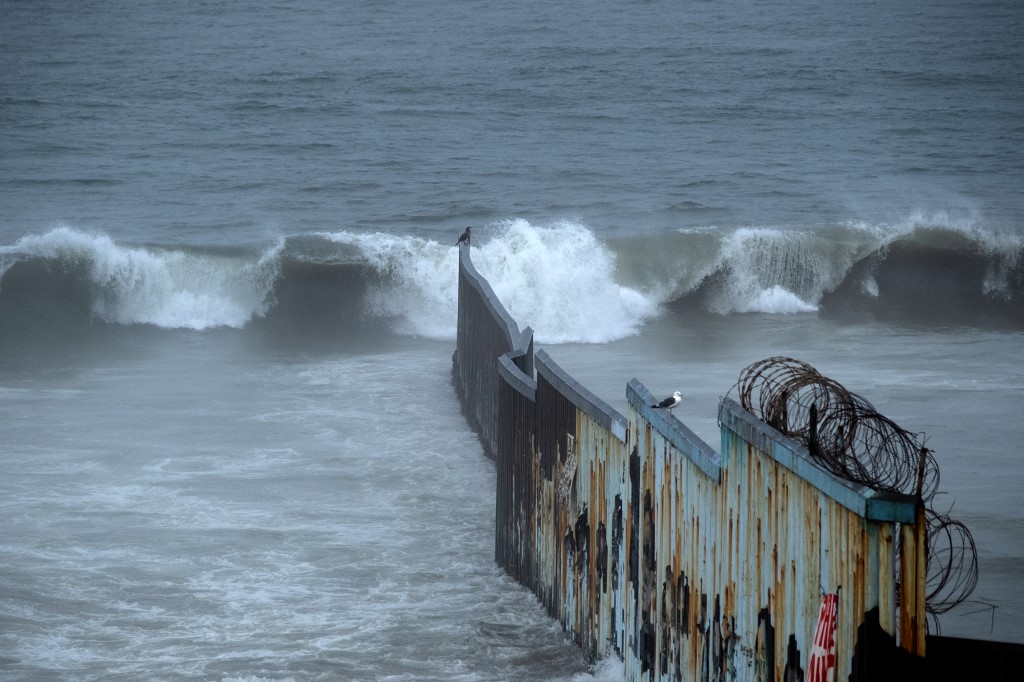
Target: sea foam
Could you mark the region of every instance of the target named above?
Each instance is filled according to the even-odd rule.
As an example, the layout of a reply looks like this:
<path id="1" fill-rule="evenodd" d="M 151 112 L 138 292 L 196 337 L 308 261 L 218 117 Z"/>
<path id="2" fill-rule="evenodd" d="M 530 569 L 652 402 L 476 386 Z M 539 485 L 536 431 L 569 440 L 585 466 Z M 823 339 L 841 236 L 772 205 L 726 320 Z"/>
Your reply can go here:
<path id="1" fill-rule="evenodd" d="M 559 222 L 550 227 L 537 227 L 519 218 L 493 226 L 494 238 L 474 250 L 473 262 L 511 314 L 522 325 L 531 325 L 539 341 L 547 343 L 600 343 L 613 341 L 638 333 L 644 322 L 659 313 L 659 300 L 643 292 L 620 284 L 615 280 L 616 266 L 614 253 L 582 225 L 572 222 Z"/>
<path id="2" fill-rule="evenodd" d="M 519 324 L 533 327 L 537 340 L 547 343 L 599 343 L 612 341 L 637 333 L 645 320 L 658 313 L 658 301 L 615 281 L 615 255 L 581 224 L 566 222 L 546 227 L 532 225 L 527 220 L 515 219 L 476 228 L 471 249 L 473 264 L 491 285 L 497 297 Z M 356 234 L 342 231 L 323 235 L 336 242 L 356 246 L 372 267 L 383 276 L 381 283 L 372 285 L 367 297 L 368 312 L 375 316 L 392 319 L 396 333 L 447 339 L 455 337 L 458 302 L 458 250 L 453 243 L 441 243 L 416 237 L 385 234 Z"/>
<path id="3" fill-rule="evenodd" d="M 122 245 L 103 234 L 89 234 L 67 227 L 60 227 L 40 235 L 27 235 L 11 246 L 0 247 L 1 271 L 8 269 L 18 260 L 30 258 L 53 259 L 66 268 L 81 268 L 94 288 L 93 314 L 106 321 L 121 324 L 150 324 L 165 328 L 184 328 L 200 330 L 215 327 L 241 327 L 254 317 L 265 314 L 269 305 L 268 298 L 279 273 L 279 254 L 284 242 L 276 244 L 255 260 L 239 257 Z"/>
<path id="4" fill-rule="evenodd" d="M 366 297 L 367 313 L 374 317 L 391 320 L 395 332 L 404 335 L 443 339 L 454 338 L 458 303 L 457 294 L 458 251 L 453 245 L 446 245 L 419 237 L 377 233 L 355 233 L 341 231 L 320 234 L 325 238 L 336 243 L 354 247 L 371 268 L 381 275 L 380 281 L 370 284 Z"/>
<path id="5" fill-rule="evenodd" d="M 723 236 L 718 270 L 725 274 L 710 303 L 712 310 L 722 313 L 735 312 L 789 313 L 816 311 L 822 293 L 835 286 L 849 267 L 851 261 L 848 254 L 835 253 L 832 243 L 810 232 L 789 231 L 767 228 L 742 228 Z"/>

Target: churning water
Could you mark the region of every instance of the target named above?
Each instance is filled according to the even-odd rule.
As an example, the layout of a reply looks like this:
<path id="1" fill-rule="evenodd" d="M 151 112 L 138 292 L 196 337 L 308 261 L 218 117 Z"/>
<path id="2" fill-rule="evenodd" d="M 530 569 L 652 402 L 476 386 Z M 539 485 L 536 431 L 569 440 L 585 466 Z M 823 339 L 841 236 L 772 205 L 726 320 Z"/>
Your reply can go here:
<path id="1" fill-rule="evenodd" d="M 941 498 L 979 542 L 980 581 L 971 604 L 942 618 L 943 633 L 1024 641 L 1024 474 L 1014 446 L 1022 440 L 1024 321 L 1024 124 L 1024 11 L 1017 2 L 792 3 L 534 2 L 79 2 L 3 0 L 0 13 L 0 675 L 7 679 L 404 680 L 616 679 L 616 664 L 586 661 L 532 597 L 494 567 L 492 466 L 465 422 L 449 381 L 456 312 L 457 235 L 474 224 L 473 261 L 517 320 L 575 377 L 621 410 L 627 381 L 635 375 L 656 393 L 681 388 L 688 396 L 680 416 L 715 446 L 717 398 L 729 392 L 744 366 L 770 355 L 797 356 L 866 397 L 907 430 L 926 432 L 942 469 Z"/>

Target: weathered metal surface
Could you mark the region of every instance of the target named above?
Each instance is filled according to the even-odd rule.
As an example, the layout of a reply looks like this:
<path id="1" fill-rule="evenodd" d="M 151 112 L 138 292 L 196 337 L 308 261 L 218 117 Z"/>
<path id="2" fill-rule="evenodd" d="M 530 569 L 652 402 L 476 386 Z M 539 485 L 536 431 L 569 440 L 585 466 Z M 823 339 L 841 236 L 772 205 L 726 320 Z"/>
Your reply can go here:
<path id="1" fill-rule="evenodd" d="M 529 329 L 518 337 L 508 315 L 495 315 L 496 299 L 478 281 L 467 294 L 475 311 L 463 327 L 460 299 L 460 335 L 483 335 L 486 340 L 459 339 L 455 373 L 467 387 L 463 400 L 494 390 L 493 409 L 474 409 L 488 426 L 497 465 L 495 558 L 508 573 L 530 588 L 575 641 L 592 655 L 620 654 L 628 680 L 783 680 L 803 669 L 808 663 L 822 592 L 839 592 L 837 679 L 899 679 L 872 662 L 893 657 L 897 641 L 912 659 L 924 654 L 924 529 L 917 497 L 877 495 L 874 490 L 842 480 L 816 465 L 804 446 L 757 419 L 731 399 L 720 404 L 721 455 L 670 414 L 650 408 L 653 398 L 638 380 L 627 385 L 628 416 L 622 416 L 588 392 L 541 350 L 534 357 Z M 464 252 L 460 280 L 467 276 L 468 253 Z"/>
<path id="2" fill-rule="evenodd" d="M 879 492 L 870 505 L 872 518 L 886 513 L 894 520 L 914 524 L 918 522 L 918 511 L 912 508 L 909 514 L 898 505 L 889 504 L 897 496 L 921 500 L 925 505 L 924 523 L 927 527 L 926 575 L 926 609 L 937 625 L 939 615 L 948 611 L 969 597 L 977 582 L 977 553 L 971 533 L 963 523 L 935 510 L 933 504 L 940 478 L 938 464 L 923 435 L 911 433 L 877 412 L 868 400 L 820 373 L 808 363 L 778 355 L 754 363 L 742 371 L 737 385 L 742 407 L 805 446 L 816 464 L 844 480 L 855 482 Z"/>
<path id="3" fill-rule="evenodd" d="M 476 270 L 469 255 L 469 245 L 460 245 L 459 296 L 456 348 L 453 360 L 453 381 L 467 411 L 492 454 L 497 450 L 496 433 L 498 389 L 499 383 L 498 358 L 505 354 L 528 374 L 532 375 L 532 332 L 528 329 L 521 333 L 517 325 L 498 300 L 489 284 Z"/>
<path id="4" fill-rule="evenodd" d="M 916 436 L 877 412 L 867 399 L 849 390 L 834 380 L 821 374 L 808 363 L 777 355 L 754 363 L 741 372 L 738 387 L 741 403 L 745 409 L 760 417 L 771 426 L 805 444 L 817 463 L 845 480 L 854 481 L 877 490 L 913 493 L 927 501 L 935 495 L 939 478 L 938 467 L 933 455 Z"/>
<path id="5" fill-rule="evenodd" d="M 927 565 L 926 556 L 927 540 L 926 527 L 924 506 L 921 504 L 918 514 L 918 521 L 916 525 L 904 524 L 900 526 L 901 559 L 900 566 L 900 586 L 901 586 L 899 611 L 900 625 L 900 643 L 903 648 L 912 653 L 924 655 L 926 630 L 925 621 Z"/>
<path id="6" fill-rule="evenodd" d="M 576 409 L 585 413 L 594 421 L 596 425 L 611 433 L 621 441 L 625 439 L 626 421 L 621 415 L 559 368 L 543 349 L 536 352 L 536 362 L 539 371 L 543 372 L 545 379 L 574 405 Z"/>

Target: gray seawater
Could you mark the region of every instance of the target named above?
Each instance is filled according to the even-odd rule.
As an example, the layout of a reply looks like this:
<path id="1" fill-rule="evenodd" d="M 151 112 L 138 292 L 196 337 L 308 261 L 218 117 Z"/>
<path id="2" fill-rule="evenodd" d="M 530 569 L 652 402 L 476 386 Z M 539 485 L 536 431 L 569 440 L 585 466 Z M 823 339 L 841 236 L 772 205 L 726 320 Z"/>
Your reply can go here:
<path id="1" fill-rule="evenodd" d="M 189 334 L 189 338 L 152 339 L 139 354 L 5 379 L 1 396 L 4 422 L 2 661 L 4 679 L 502 679 L 559 678 L 588 668 L 531 596 L 510 582 L 493 564 L 493 471 L 465 426 L 448 382 L 447 344 L 395 349 L 382 354 L 276 358 L 246 348 L 237 334 Z"/>
<path id="2" fill-rule="evenodd" d="M 615 662 L 587 662 L 532 597 L 495 568 L 493 557 L 493 467 L 463 419 L 449 379 L 454 327 L 457 234 L 475 224 L 474 261 L 515 316 L 564 367 L 620 411 L 627 380 L 635 375 L 654 391 L 685 391 L 684 420 L 717 447 L 716 406 L 747 364 L 776 353 L 798 357 L 865 396 L 908 430 L 926 432 L 942 467 L 942 498 L 978 541 L 981 579 L 970 603 L 941 619 L 944 634 L 1024 641 L 1024 473 L 1012 444 L 1022 442 L 1024 322 L 1024 122 L 1024 11 L 1017 2 L 791 3 L 541 2 L 78 2 L 0 0 L 0 678 L 85 680 L 523 680 L 616 679 Z"/>
<path id="3" fill-rule="evenodd" d="M 569 2 L 329 2 L 98 2 L 4 0 L 1 33 L 4 67 L 0 76 L 4 138 L 0 219 L 7 240 L 62 222 L 144 242 L 229 244 L 270 234 L 338 227 L 448 235 L 460 225 L 515 216 L 544 222 L 556 217 L 578 218 L 600 232 L 662 230 L 691 225 L 819 225 L 852 219 L 892 222 L 914 211 L 946 211 L 1002 227 L 1020 229 L 1022 16 L 1013 1 L 807 2 Z"/>

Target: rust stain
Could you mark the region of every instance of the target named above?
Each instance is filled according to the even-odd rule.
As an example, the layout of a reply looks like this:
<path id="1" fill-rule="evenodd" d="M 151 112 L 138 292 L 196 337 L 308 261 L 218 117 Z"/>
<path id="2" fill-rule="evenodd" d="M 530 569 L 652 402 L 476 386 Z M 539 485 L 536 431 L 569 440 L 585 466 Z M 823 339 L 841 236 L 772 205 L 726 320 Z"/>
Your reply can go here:
<path id="1" fill-rule="evenodd" d="M 497 478 L 495 536 L 495 559 L 514 578 L 531 588 L 551 615 L 562 622 L 568 635 L 592 656 L 621 655 L 628 680 L 779 680 L 807 664 L 823 590 L 840 594 L 835 679 L 851 679 L 853 657 L 867 613 L 877 613 L 877 627 L 910 653 L 924 655 L 925 525 L 870 519 L 856 494 L 805 466 L 806 453 L 734 404 L 721 405 L 722 453 L 716 453 L 685 430 L 675 417 L 650 410 L 643 386 L 629 386 L 630 407 L 621 427 L 601 414 L 551 361 L 542 361 L 514 387 L 495 371 L 495 359 L 524 341 L 502 320 L 494 320 L 495 301 L 486 301 L 486 287 L 465 285 L 461 274 L 456 381 L 495 459 Z M 521 364 L 532 369 L 534 357 Z"/>

